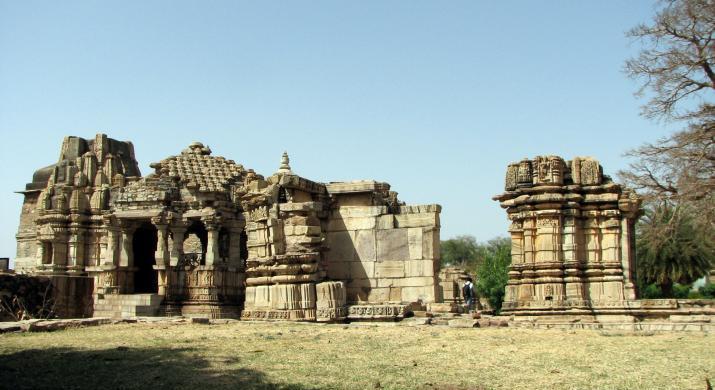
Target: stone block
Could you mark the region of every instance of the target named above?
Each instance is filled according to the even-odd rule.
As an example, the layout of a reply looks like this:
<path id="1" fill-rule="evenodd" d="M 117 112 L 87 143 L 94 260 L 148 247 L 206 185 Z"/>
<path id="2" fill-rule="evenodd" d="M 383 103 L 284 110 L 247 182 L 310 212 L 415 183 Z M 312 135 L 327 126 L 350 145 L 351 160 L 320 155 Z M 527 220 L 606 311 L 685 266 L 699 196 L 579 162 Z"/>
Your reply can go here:
<path id="1" fill-rule="evenodd" d="M 376 234 L 377 244 L 377 257 L 378 261 L 387 260 L 393 261 L 398 260 L 410 260 L 410 254 L 408 242 L 408 233 L 407 229 L 393 229 L 391 230 L 378 230 Z"/>
<path id="2" fill-rule="evenodd" d="M 390 288 L 372 288 L 369 292 L 367 301 L 377 303 L 384 302 L 388 302 L 390 297 Z"/>
<path id="3" fill-rule="evenodd" d="M 414 317 L 409 323 L 409 325 L 417 326 L 426 325 L 430 325 L 431 323 L 432 318 L 428 317 Z"/>
<path id="4" fill-rule="evenodd" d="M 406 277 L 432 277 L 436 274 L 434 272 L 435 264 L 434 260 L 410 260 L 405 262 L 406 268 Z"/>
<path id="5" fill-rule="evenodd" d="M 255 286 L 255 292 L 254 297 L 253 306 L 258 308 L 265 307 L 265 308 L 270 307 L 270 286 Z"/>
<path id="6" fill-rule="evenodd" d="M 405 261 L 380 261 L 375 264 L 375 278 L 401 278 L 405 277 Z"/>
<path id="7" fill-rule="evenodd" d="M 376 217 L 387 213 L 387 206 L 342 206 L 336 210 L 331 213 L 331 217 L 347 218 L 364 217 Z"/>
<path id="8" fill-rule="evenodd" d="M 423 228 L 423 250 L 422 259 L 440 259 L 440 229 L 437 227 L 432 227 L 428 228 Z"/>
<path id="9" fill-rule="evenodd" d="M 369 278 L 361 279 L 353 278 L 348 282 L 347 286 L 353 288 L 365 288 L 370 289 L 378 287 L 378 280 L 374 278 Z"/>
<path id="10" fill-rule="evenodd" d="M 329 279 L 334 280 L 339 280 L 350 279 L 354 277 L 351 269 L 353 264 L 358 262 L 335 261 L 329 263 L 327 269 L 327 275 Z"/>
<path id="11" fill-rule="evenodd" d="M 422 259 L 423 257 L 423 228 L 407 228 L 408 232 L 407 236 L 408 240 L 408 244 L 409 258 L 413 260 Z"/>
<path id="12" fill-rule="evenodd" d="M 328 232 L 326 235 L 326 243 L 329 249 L 326 255 L 330 262 L 339 261 L 353 261 L 356 257 L 356 251 L 353 243 L 354 243 L 355 231 L 341 231 L 339 232 Z"/>
<path id="13" fill-rule="evenodd" d="M 410 287 L 402 287 L 401 294 L 402 292 L 401 301 L 404 302 L 415 302 L 419 301 L 427 303 L 435 301 L 435 289 L 434 285 L 430 286 Z"/>
<path id="14" fill-rule="evenodd" d="M 395 219 L 393 214 L 385 214 L 387 215 L 382 215 L 378 217 L 377 216 L 376 224 L 376 228 L 379 229 L 391 229 L 395 228 Z"/>
<path id="15" fill-rule="evenodd" d="M 363 278 L 373 278 L 375 275 L 375 262 L 358 262 L 357 261 L 353 262 L 345 263 L 349 268 L 350 277 L 354 279 Z"/>
<path id="16" fill-rule="evenodd" d="M 448 326 L 452 328 L 471 328 L 478 327 L 480 326 L 478 322 L 476 320 L 470 319 L 460 318 L 456 318 L 458 319 L 453 319 L 448 321 Z"/>
<path id="17" fill-rule="evenodd" d="M 347 218 L 329 219 L 328 221 L 326 230 L 329 231 L 360 230 L 365 230 L 374 229 L 376 225 L 376 217 L 345 217 Z"/>
<path id="18" fill-rule="evenodd" d="M 458 311 L 457 305 L 454 303 L 431 303 L 428 305 L 428 309 L 430 312 L 437 313 L 457 313 Z"/>
<path id="19" fill-rule="evenodd" d="M 418 214 L 395 214 L 395 224 L 396 228 L 424 227 L 440 227 L 439 213 L 420 213 Z"/>
<path id="20" fill-rule="evenodd" d="M 354 233 L 355 235 L 354 246 L 357 260 L 364 262 L 369 261 L 375 261 L 377 257 L 376 234 L 374 230 L 359 230 Z"/>

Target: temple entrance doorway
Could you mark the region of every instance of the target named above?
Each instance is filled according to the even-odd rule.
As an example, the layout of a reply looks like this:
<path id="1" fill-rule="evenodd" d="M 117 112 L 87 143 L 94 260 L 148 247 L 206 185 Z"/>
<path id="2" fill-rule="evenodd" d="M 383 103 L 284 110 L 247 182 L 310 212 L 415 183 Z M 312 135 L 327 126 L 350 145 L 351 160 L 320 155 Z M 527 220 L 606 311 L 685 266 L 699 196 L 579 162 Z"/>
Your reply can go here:
<path id="1" fill-rule="evenodd" d="M 155 253 L 157 246 L 157 231 L 153 224 L 146 222 L 135 230 L 133 238 L 133 253 L 134 265 L 137 269 L 134 274 L 134 293 L 158 293 L 158 278 L 157 271 L 152 267 L 156 264 Z"/>

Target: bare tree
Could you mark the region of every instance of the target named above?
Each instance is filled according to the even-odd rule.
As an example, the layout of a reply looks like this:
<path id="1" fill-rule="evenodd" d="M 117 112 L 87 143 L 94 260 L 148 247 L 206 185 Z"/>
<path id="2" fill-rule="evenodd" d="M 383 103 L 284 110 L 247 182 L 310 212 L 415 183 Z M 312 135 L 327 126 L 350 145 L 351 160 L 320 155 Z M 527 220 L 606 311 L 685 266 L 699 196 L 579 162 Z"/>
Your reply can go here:
<path id="1" fill-rule="evenodd" d="M 652 218 L 640 225 L 639 238 L 643 243 L 640 247 L 666 248 L 682 236 L 682 227 L 691 224 L 698 234 L 696 242 L 711 259 L 715 240 L 715 141 L 715 18 L 715 0 L 665 0 L 650 25 L 642 24 L 629 31 L 627 35 L 640 41 L 644 45 L 639 55 L 626 62 L 625 71 L 632 78 L 642 82 L 636 96 L 648 96 L 649 100 L 642 107 L 642 114 L 649 119 L 684 122 L 685 129 L 652 143 L 647 143 L 627 153 L 633 160 L 629 169 L 619 172 L 621 180 L 644 196 Z M 667 214 L 659 215 L 664 210 L 669 210 Z M 664 274 L 656 277 L 663 280 Z M 659 272 L 664 268 L 656 267 Z"/>
<path id="2" fill-rule="evenodd" d="M 712 111 L 712 106 L 706 101 L 712 99 L 715 88 L 715 42 L 715 0 L 667 0 L 663 8 L 656 14 L 652 25 L 641 24 L 629 31 L 627 35 L 640 41 L 644 47 L 638 56 L 627 61 L 625 68 L 627 74 L 632 78 L 643 82 L 636 95 L 643 96 L 648 92 L 653 94 L 648 103 L 643 106 L 643 113 L 646 117 L 664 119 L 691 119 L 701 111 Z"/>

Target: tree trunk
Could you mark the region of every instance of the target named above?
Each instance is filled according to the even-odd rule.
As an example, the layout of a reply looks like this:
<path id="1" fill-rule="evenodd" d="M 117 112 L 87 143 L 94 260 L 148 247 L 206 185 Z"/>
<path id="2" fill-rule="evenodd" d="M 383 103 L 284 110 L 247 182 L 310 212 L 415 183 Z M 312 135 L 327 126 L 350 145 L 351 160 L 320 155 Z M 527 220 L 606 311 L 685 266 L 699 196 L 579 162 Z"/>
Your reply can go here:
<path id="1" fill-rule="evenodd" d="M 664 298 L 673 298 L 673 281 L 669 279 L 666 280 L 659 284 L 662 294 Z"/>

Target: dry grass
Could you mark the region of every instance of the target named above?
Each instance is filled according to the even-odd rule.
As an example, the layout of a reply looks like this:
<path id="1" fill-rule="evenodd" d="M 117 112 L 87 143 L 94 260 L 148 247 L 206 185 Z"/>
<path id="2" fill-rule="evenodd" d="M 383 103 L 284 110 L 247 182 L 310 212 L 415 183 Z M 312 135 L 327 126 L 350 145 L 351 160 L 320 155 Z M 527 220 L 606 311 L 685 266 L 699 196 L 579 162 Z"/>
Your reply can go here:
<path id="1" fill-rule="evenodd" d="M 715 379 L 715 337 L 705 333 L 622 334 L 576 331 L 509 329 L 455 329 L 436 327 L 318 325 L 274 323 L 237 323 L 222 325 L 194 325 L 157 323 L 112 325 L 47 333 L 0 334 L 0 388 L 215 388 L 432 389 L 495 389 L 640 388 L 705 389 L 705 378 Z"/>

